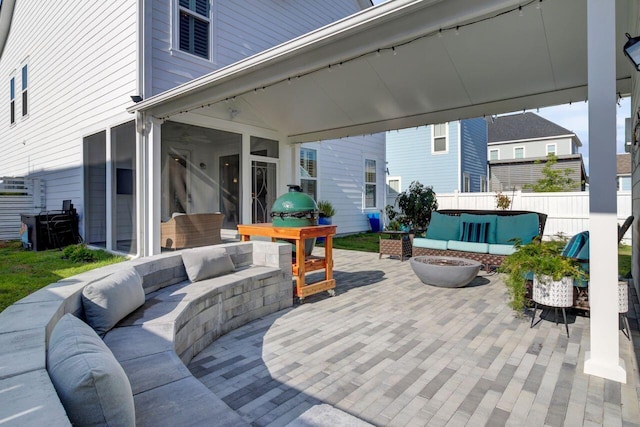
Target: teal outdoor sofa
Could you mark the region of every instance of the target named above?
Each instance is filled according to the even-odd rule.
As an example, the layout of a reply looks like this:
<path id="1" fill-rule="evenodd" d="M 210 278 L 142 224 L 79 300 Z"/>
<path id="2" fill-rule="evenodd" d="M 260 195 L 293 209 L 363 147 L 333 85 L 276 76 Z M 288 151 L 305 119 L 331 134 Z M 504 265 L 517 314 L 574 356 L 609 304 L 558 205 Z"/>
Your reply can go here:
<path id="1" fill-rule="evenodd" d="M 472 259 L 481 262 L 487 270 L 500 266 L 505 257 L 515 252 L 515 243 L 519 241 L 523 244 L 529 243 L 536 237 L 542 237 L 546 221 L 547 214 L 527 211 L 499 210 L 440 210 L 432 213 L 431 219 L 424 238 L 419 237 L 413 238 L 412 249 L 412 256 L 448 256 Z"/>

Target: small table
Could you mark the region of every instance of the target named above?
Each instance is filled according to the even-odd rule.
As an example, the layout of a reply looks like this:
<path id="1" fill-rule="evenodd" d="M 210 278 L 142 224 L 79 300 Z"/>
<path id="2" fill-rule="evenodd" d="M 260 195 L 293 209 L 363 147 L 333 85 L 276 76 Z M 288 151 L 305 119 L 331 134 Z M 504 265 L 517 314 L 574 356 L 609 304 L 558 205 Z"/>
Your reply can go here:
<path id="1" fill-rule="evenodd" d="M 412 254 L 412 245 L 410 240 L 408 231 L 378 231 L 379 239 L 379 260 L 383 254 L 400 257 L 401 261 L 404 261 L 405 257 L 410 257 Z M 383 237 L 383 235 L 388 235 L 388 238 Z"/>
<path id="2" fill-rule="evenodd" d="M 249 241 L 251 236 L 270 237 L 272 241 L 288 239 L 295 241 L 296 251 L 292 266 L 292 272 L 296 282 L 295 295 L 303 303 L 305 297 L 324 291 L 328 292 L 330 296 L 335 296 L 335 279 L 333 279 L 332 238 L 336 233 L 337 226 L 332 225 L 297 227 L 275 227 L 269 223 L 260 224 L 241 224 L 237 226 L 242 241 Z M 325 237 L 325 257 L 305 256 L 305 239 Z M 325 269 L 325 280 L 309 284 L 305 280 L 305 274 L 308 272 Z"/>

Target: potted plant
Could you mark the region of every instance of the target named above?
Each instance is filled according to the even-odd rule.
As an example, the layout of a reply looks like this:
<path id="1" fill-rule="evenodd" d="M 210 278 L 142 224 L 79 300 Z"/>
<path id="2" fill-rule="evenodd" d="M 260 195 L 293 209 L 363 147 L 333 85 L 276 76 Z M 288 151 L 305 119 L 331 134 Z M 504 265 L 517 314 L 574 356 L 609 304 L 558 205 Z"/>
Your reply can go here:
<path id="1" fill-rule="evenodd" d="M 399 194 L 396 199 L 394 205 L 389 205 L 384 209 L 389 221 L 396 221 L 414 233 L 419 233 L 425 231 L 430 221 L 432 211 L 437 210 L 438 206 L 435 193 L 432 187 L 423 185 L 417 181 L 413 181 L 409 188 Z M 397 205 L 398 210 L 394 209 Z"/>
<path id="2" fill-rule="evenodd" d="M 318 220 L 319 225 L 332 225 L 332 218 L 336 213 L 336 212 L 331 202 L 325 200 L 321 200 L 317 202 L 319 214 L 319 222 Z"/>
<path id="3" fill-rule="evenodd" d="M 499 269 L 500 272 L 505 274 L 505 282 L 509 295 L 509 306 L 520 314 L 528 304 L 530 288 L 529 281 L 535 280 L 547 285 L 560 281 L 568 279 L 572 281 L 578 279 L 584 279 L 586 275 L 576 260 L 564 257 L 560 254 L 565 243 L 557 240 L 543 241 L 536 239 L 532 242 L 524 245 L 516 244 L 516 252 L 506 257 Z"/>

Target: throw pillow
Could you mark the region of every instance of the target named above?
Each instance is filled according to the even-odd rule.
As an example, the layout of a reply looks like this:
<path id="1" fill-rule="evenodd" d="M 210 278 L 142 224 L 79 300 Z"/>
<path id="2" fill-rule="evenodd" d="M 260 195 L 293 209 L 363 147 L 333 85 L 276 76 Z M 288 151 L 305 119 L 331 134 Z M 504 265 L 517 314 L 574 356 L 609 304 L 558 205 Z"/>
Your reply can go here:
<path id="1" fill-rule="evenodd" d="M 432 212 L 430 222 L 426 234 L 426 238 L 436 240 L 460 240 L 460 216 L 447 215 L 436 212 Z"/>
<path id="2" fill-rule="evenodd" d="M 468 242 L 481 243 L 487 243 L 490 225 L 491 224 L 487 222 L 483 223 L 472 223 L 462 222 L 462 241 Z"/>
<path id="3" fill-rule="evenodd" d="M 145 303 L 145 295 L 142 284 L 142 279 L 134 267 L 129 267 L 88 285 L 82 290 L 82 302 L 87 322 L 101 337 L 122 319 Z"/>
<path id="4" fill-rule="evenodd" d="M 235 271 L 235 267 L 230 257 L 224 248 L 214 248 L 209 247 L 202 248 L 183 250 L 182 255 L 182 260 L 190 281 L 194 282 L 226 274 Z"/>
<path id="5" fill-rule="evenodd" d="M 77 425 L 94 425 L 135 426 L 135 412 L 132 390 L 126 374 L 109 349 L 90 326 L 70 314 L 66 314 L 58 321 L 51 334 L 47 354 L 47 368 L 52 382 L 72 424 Z"/>
<path id="6" fill-rule="evenodd" d="M 497 222 L 498 216 L 495 214 L 476 214 L 462 213 L 460 216 L 461 225 L 463 222 L 472 223 L 489 223 L 488 238 L 487 243 L 492 244 L 498 243 L 496 239 Z M 461 234 L 462 236 L 462 229 Z"/>

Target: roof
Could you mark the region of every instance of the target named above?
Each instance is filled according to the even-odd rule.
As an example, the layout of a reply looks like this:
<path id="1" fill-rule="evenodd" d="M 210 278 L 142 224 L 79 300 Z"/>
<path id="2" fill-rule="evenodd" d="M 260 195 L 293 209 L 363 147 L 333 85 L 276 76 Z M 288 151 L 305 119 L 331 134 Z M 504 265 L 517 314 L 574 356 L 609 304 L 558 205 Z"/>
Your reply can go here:
<path id="1" fill-rule="evenodd" d="M 496 117 L 492 123 L 488 123 L 488 143 L 497 142 L 535 139 L 564 136 L 575 137 L 579 146 L 582 145 L 575 133 L 544 118 L 531 112 L 526 112 Z"/>
<path id="2" fill-rule="evenodd" d="M 587 99 L 587 0 L 547 0 L 543 2 L 512 0 L 396 0 L 385 2 L 133 105 L 128 110 L 167 120 L 202 122 L 225 120 L 278 132 L 289 142 L 316 141 L 530 109 Z M 630 94 L 633 68 L 620 49 L 616 49 L 616 93 Z M 618 19 L 616 23 L 616 46 L 624 45 L 626 32 L 632 32 L 628 19 Z M 615 1 L 619 16 L 630 16 L 631 1 Z"/>
<path id="3" fill-rule="evenodd" d="M 617 175 L 631 175 L 631 153 L 624 153 L 622 154 L 617 154 Z"/>

